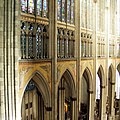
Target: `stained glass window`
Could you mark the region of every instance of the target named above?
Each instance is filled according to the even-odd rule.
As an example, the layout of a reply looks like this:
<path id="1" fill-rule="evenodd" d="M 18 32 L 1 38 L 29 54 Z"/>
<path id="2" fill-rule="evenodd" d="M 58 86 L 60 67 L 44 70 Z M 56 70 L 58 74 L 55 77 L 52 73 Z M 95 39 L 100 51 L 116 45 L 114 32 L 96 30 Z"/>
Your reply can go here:
<path id="1" fill-rule="evenodd" d="M 21 41 L 21 58 L 26 58 L 26 26 L 24 22 L 23 21 L 21 28 L 21 37 L 20 35 L 21 39 L 20 37 Z"/>
<path id="2" fill-rule="evenodd" d="M 59 21 L 66 22 L 72 24 L 74 24 L 74 0 L 57 0 L 57 18 Z"/>
<path id="3" fill-rule="evenodd" d="M 28 84 L 25 90 L 25 91 L 29 91 L 35 89 L 36 87 L 34 82 L 33 81 L 32 79 Z"/>
<path id="4" fill-rule="evenodd" d="M 74 0 L 71 0 L 71 22 L 73 25 L 74 21 Z"/>
<path id="5" fill-rule="evenodd" d="M 21 0 L 21 11 L 26 13 L 27 11 L 27 0 Z"/>
<path id="6" fill-rule="evenodd" d="M 68 0 L 67 3 L 67 22 L 70 23 L 70 15 L 72 11 L 70 13 L 70 0 Z"/>
<path id="7" fill-rule="evenodd" d="M 43 44 L 42 33 L 42 28 L 38 25 L 36 36 L 36 53 L 38 58 L 42 58 L 43 55 L 42 54 L 43 49 L 42 51 L 43 48 Z"/>
<path id="8" fill-rule="evenodd" d="M 33 14 L 34 12 L 34 0 L 28 0 L 28 13 L 29 13 Z"/>
<path id="9" fill-rule="evenodd" d="M 57 16 L 58 20 L 61 20 L 61 0 L 58 0 L 58 2 L 57 6 L 58 4 L 57 9 Z"/>
<path id="10" fill-rule="evenodd" d="M 62 21 L 65 22 L 65 0 L 62 0 Z"/>
<path id="11" fill-rule="evenodd" d="M 42 16 L 42 0 L 37 0 L 37 15 Z"/>
<path id="12" fill-rule="evenodd" d="M 48 0 L 21 0 L 21 11 L 25 13 L 28 13 L 37 15 L 41 17 L 46 17 L 47 19 L 48 15 Z"/>
<path id="13" fill-rule="evenodd" d="M 47 17 L 47 11 L 48 13 L 47 4 L 47 0 L 44 0 L 43 3 L 43 16 L 46 17 Z"/>
<path id="14" fill-rule="evenodd" d="M 31 24 L 30 23 L 29 30 L 28 43 L 28 54 L 29 58 L 33 58 L 34 57 L 33 48 L 33 25 Z"/>

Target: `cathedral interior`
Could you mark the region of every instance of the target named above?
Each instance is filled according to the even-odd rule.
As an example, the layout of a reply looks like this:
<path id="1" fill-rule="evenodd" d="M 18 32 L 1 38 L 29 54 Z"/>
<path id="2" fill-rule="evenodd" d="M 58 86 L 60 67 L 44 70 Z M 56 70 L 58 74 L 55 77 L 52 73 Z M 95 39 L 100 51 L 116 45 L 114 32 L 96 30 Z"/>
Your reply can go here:
<path id="1" fill-rule="evenodd" d="M 0 0 L 0 67 L 0 120 L 120 120 L 120 0 Z"/>

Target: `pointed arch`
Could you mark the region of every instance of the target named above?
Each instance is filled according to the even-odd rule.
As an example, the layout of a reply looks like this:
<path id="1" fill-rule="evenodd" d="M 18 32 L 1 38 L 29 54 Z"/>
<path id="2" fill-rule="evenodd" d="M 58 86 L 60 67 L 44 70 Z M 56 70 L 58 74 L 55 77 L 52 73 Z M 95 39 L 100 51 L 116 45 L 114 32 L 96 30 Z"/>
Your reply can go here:
<path id="1" fill-rule="evenodd" d="M 100 79 L 100 84 L 101 86 L 105 86 L 105 77 L 104 70 L 101 64 L 98 69 L 97 73 Z"/>
<path id="2" fill-rule="evenodd" d="M 88 67 L 86 67 L 84 71 L 82 76 L 84 76 L 84 78 L 85 78 L 87 82 L 88 88 L 89 91 L 93 91 L 93 86 L 92 79 L 92 75 Z"/>
<path id="3" fill-rule="evenodd" d="M 115 74 L 114 73 L 114 68 L 112 63 L 109 67 L 109 74 L 108 72 L 109 76 L 108 74 L 109 78 L 107 79 L 109 79 L 111 83 L 116 81 L 114 79 Z"/>
<path id="4" fill-rule="evenodd" d="M 58 86 L 62 77 L 64 77 L 66 79 L 66 83 L 70 86 L 72 94 L 71 93 L 72 96 L 70 97 L 76 98 L 76 94 L 75 83 L 74 79 L 69 69 L 66 69 L 59 80 L 58 81 L 57 87 Z"/>
<path id="5" fill-rule="evenodd" d="M 36 86 L 40 92 L 42 96 L 44 101 L 45 107 L 51 107 L 51 96 L 50 87 L 47 81 L 42 75 L 40 72 L 36 71 L 31 75 L 31 76 L 23 87 L 25 89 L 22 90 L 21 101 L 22 103 L 22 98 L 25 90 L 26 88 L 26 87 L 30 81 L 32 79 L 34 82 Z"/>
<path id="6" fill-rule="evenodd" d="M 120 74 L 120 62 L 117 66 L 117 69 Z"/>

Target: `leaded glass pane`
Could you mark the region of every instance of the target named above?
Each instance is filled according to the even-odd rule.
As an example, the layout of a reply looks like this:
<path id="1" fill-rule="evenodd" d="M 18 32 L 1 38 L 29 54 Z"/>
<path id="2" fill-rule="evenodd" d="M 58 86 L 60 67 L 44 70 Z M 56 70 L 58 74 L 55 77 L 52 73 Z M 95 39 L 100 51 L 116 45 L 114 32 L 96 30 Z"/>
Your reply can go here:
<path id="1" fill-rule="evenodd" d="M 20 37 L 21 43 L 21 58 L 26 58 L 26 31 L 25 33 L 26 29 L 26 26 L 24 22 L 22 22 L 21 29 L 21 37 L 20 35 L 21 39 Z"/>
<path id="2" fill-rule="evenodd" d="M 65 22 L 65 0 L 62 0 L 62 21 Z"/>
<path id="3" fill-rule="evenodd" d="M 27 11 L 27 0 L 21 0 L 21 11 L 26 13 Z"/>
<path id="4" fill-rule="evenodd" d="M 36 53 L 38 58 L 41 58 L 42 56 L 42 39 L 41 34 L 42 36 L 42 30 L 40 26 L 38 26 L 36 36 Z"/>
<path id="5" fill-rule="evenodd" d="M 48 10 L 47 7 L 47 0 L 44 0 L 43 3 L 43 16 L 46 17 L 47 17 Z"/>
<path id="6" fill-rule="evenodd" d="M 28 0 L 28 13 L 29 13 L 33 14 L 34 12 L 34 0 Z"/>
<path id="7" fill-rule="evenodd" d="M 42 0 L 37 0 L 37 15 L 42 16 Z"/>
<path id="8" fill-rule="evenodd" d="M 36 87 L 34 82 L 33 81 L 32 79 L 28 84 L 25 90 L 25 91 L 29 91 L 35 89 Z"/>
<path id="9" fill-rule="evenodd" d="M 71 12 L 70 7 L 70 0 L 67 0 L 67 22 L 70 23 L 70 10 Z"/>
<path id="10" fill-rule="evenodd" d="M 74 24 L 74 0 L 71 0 L 71 23 Z"/>
<path id="11" fill-rule="evenodd" d="M 57 9 L 57 19 L 60 20 L 61 20 L 61 0 L 58 0 L 58 2 L 57 6 L 58 4 Z"/>
<path id="12" fill-rule="evenodd" d="M 33 50 L 33 27 L 30 23 L 29 29 L 29 33 L 28 42 L 28 55 L 31 59 L 32 58 L 34 57 Z"/>
<path id="13" fill-rule="evenodd" d="M 21 34 L 21 50 L 22 58 L 25 58 L 26 54 L 26 32 L 22 31 Z"/>

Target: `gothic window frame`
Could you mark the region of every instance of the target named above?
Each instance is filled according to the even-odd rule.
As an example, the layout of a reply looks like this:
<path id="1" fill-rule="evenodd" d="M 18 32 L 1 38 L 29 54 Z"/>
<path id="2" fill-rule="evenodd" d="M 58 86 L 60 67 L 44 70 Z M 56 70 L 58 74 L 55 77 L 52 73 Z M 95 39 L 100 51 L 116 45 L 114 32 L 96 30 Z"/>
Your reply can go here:
<path id="1" fill-rule="evenodd" d="M 74 11 L 75 7 L 75 0 L 57 0 L 57 20 L 63 22 L 71 24 L 74 24 L 75 22 L 75 9 Z M 69 13 L 69 17 L 68 15 Z"/>
<path id="2" fill-rule="evenodd" d="M 21 10 L 22 13 L 30 14 L 41 17 L 46 18 L 50 17 L 49 16 L 49 11 L 48 13 L 49 9 L 49 0 L 20 0 Z M 41 8 L 40 6 L 41 3 Z"/>

